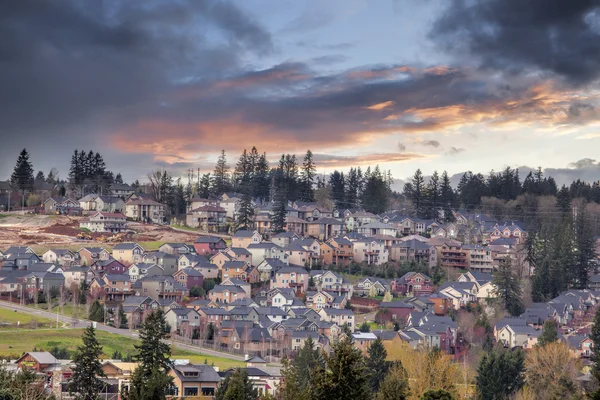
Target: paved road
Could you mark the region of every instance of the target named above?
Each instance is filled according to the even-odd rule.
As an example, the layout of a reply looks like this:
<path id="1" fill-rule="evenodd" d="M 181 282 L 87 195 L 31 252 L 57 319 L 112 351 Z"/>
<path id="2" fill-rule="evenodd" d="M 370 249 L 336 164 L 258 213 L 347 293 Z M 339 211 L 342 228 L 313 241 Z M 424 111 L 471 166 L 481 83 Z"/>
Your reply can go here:
<path id="1" fill-rule="evenodd" d="M 16 310 L 20 313 L 35 315 L 56 321 L 58 317 L 59 326 L 65 326 L 69 324 L 68 328 L 84 328 L 88 326 L 91 321 L 85 320 L 75 320 L 71 317 L 66 316 L 54 313 L 38 309 L 34 309 L 20 306 L 10 302 L 0 301 L 0 308 Z M 199 354 L 214 356 L 239 361 L 244 361 L 244 357 L 200 347 L 179 342 L 172 342 L 173 346 Z M 115 334 L 136 339 L 140 335 L 135 331 L 114 328 L 97 322 L 96 329 Z"/>

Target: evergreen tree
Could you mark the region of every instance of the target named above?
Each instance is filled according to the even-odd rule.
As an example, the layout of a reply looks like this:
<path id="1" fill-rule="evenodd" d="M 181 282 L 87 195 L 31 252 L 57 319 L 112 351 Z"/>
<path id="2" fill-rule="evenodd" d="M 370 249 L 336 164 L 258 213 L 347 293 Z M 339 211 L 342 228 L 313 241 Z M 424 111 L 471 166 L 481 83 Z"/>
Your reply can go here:
<path id="1" fill-rule="evenodd" d="M 197 195 L 201 198 L 207 199 L 210 197 L 211 183 L 211 177 L 210 173 L 205 173 L 207 174 L 203 174 L 200 181 L 199 188 Z"/>
<path id="2" fill-rule="evenodd" d="M 424 216 L 428 219 L 439 219 L 440 197 L 440 180 L 438 172 L 434 170 L 434 172 L 430 179 L 425 191 L 425 205 Z"/>
<path id="3" fill-rule="evenodd" d="M 359 208 L 359 201 L 361 194 L 361 185 L 359 173 L 359 169 L 351 168 L 346 178 L 345 187 L 346 191 L 345 194 L 345 200 L 347 208 Z"/>
<path id="4" fill-rule="evenodd" d="M 124 183 L 121 173 L 117 173 L 114 180 L 114 183 L 118 184 L 122 184 Z"/>
<path id="5" fill-rule="evenodd" d="M 361 203 L 366 211 L 376 214 L 380 214 L 388 210 L 390 197 L 391 193 L 386 182 L 377 165 L 373 172 L 369 174 L 365 181 L 364 188 L 361 199 Z"/>
<path id="6" fill-rule="evenodd" d="M 503 400 L 509 397 L 521 389 L 524 384 L 524 363 L 525 357 L 523 351 L 518 350 L 514 351 L 509 351 L 502 349 L 497 349 L 487 354 L 484 354 L 481 360 L 478 368 L 476 382 L 478 394 L 480 399 L 491 400 Z"/>
<path id="7" fill-rule="evenodd" d="M 271 230 L 274 234 L 279 233 L 284 231 L 285 223 L 287 212 L 286 210 L 287 206 L 287 201 L 285 201 L 282 194 L 278 194 L 278 198 L 275 203 L 270 219 L 271 225 Z"/>
<path id="8" fill-rule="evenodd" d="M 43 171 L 38 171 L 38 172 L 35 178 L 35 181 L 41 182 L 45 182 L 45 176 Z"/>
<path id="9" fill-rule="evenodd" d="M 166 374 L 171 365 L 170 357 L 171 353 L 169 344 L 164 341 L 167 337 L 167 325 L 164 316 L 163 310 L 159 308 L 148 315 L 144 321 L 140 330 L 139 336 L 141 341 L 141 345 L 135 345 L 137 353 L 135 359 L 139 364 L 133 374 L 130 388 L 127 399 L 130 400 L 155 400 L 164 399 L 172 378 Z"/>
<path id="10" fill-rule="evenodd" d="M 417 169 L 409 185 L 405 185 L 404 191 L 407 198 L 411 200 L 412 204 L 417 216 L 421 218 L 425 217 L 426 211 L 426 198 L 425 193 L 426 189 L 425 185 L 424 178 L 420 169 Z"/>
<path id="11" fill-rule="evenodd" d="M 33 189 L 34 179 L 33 175 L 34 171 L 31 163 L 29 160 L 29 155 L 28 151 L 24 148 L 20 153 L 18 158 L 13 172 L 11 176 L 11 184 L 19 190 L 21 191 L 23 202 L 23 208 L 25 205 L 25 192 Z"/>
<path id="12" fill-rule="evenodd" d="M 329 184 L 331 188 L 331 197 L 335 204 L 338 209 L 344 209 L 346 205 L 345 198 L 345 183 L 344 174 L 336 170 L 329 176 Z"/>
<path id="13" fill-rule="evenodd" d="M 307 150 L 303 160 L 300 183 L 301 181 L 301 189 L 300 198 L 302 201 L 311 202 L 315 201 L 314 196 L 314 191 L 313 187 L 316 174 L 316 167 L 313 159 L 313 155 L 311 151 Z"/>
<path id="14" fill-rule="evenodd" d="M 258 391 L 251 382 L 248 377 L 248 373 L 246 370 L 236 369 L 233 374 L 225 378 L 218 390 L 215 397 L 215 400 L 257 400 L 259 397 Z"/>
<path id="15" fill-rule="evenodd" d="M 377 393 L 376 400 L 407 400 L 410 392 L 410 386 L 408 380 L 408 374 L 400 362 L 392 366 L 379 386 L 379 390 Z"/>
<path id="16" fill-rule="evenodd" d="M 493 282 L 495 286 L 494 291 L 502 305 L 510 314 L 514 316 L 519 315 L 523 312 L 524 308 L 522 300 L 522 291 L 517 274 L 513 271 L 510 259 L 507 259 L 505 262 L 500 264 L 497 271 L 494 274 Z"/>
<path id="17" fill-rule="evenodd" d="M 600 384 L 600 308 L 598 308 L 594 316 L 593 323 L 590 332 L 589 336 L 592 341 L 592 354 L 590 358 L 592 362 L 591 371 L 592 376 L 595 378 L 597 384 Z M 600 399 L 600 387 L 594 394 L 593 400 L 597 400 Z"/>
<path id="18" fill-rule="evenodd" d="M 118 312 L 119 328 L 124 329 L 126 329 L 128 326 L 128 321 L 127 316 L 124 311 L 122 306 L 122 302 L 121 304 L 119 304 Z"/>
<path id="19" fill-rule="evenodd" d="M 454 220 L 454 216 L 452 212 L 452 208 L 454 201 L 454 193 L 450 183 L 450 179 L 446 171 L 444 171 L 441 178 L 440 193 L 440 200 L 443 209 L 444 219 L 447 222 L 451 222 Z"/>
<path id="20" fill-rule="evenodd" d="M 300 348 L 292 361 L 284 360 L 284 366 L 283 375 L 285 383 L 284 387 L 281 392 L 283 400 L 309 400 L 311 388 L 311 377 L 316 368 L 324 368 L 324 360 L 319 350 L 315 346 L 313 339 L 309 336 L 302 347 Z"/>
<path id="21" fill-rule="evenodd" d="M 558 331 L 556 322 L 552 318 L 545 321 L 543 326 L 542 333 L 538 339 L 538 345 L 543 346 L 549 343 L 555 343 L 558 339 Z"/>
<path id="22" fill-rule="evenodd" d="M 263 203 L 270 199 L 270 170 L 268 161 L 266 157 L 266 153 L 264 153 L 258 157 L 254 171 L 251 186 L 252 186 L 253 198 Z"/>
<path id="23" fill-rule="evenodd" d="M 214 170 L 212 178 L 212 193 L 218 196 L 228 191 L 230 187 L 229 166 L 226 157 L 225 150 L 222 150 Z"/>
<path id="24" fill-rule="evenodd" d="M 239 159 L 234 170 L 233 177 L 233 189 L 236 191 L 241 192 L 243 187 L 247 185 L 249 190 L 249 184 L 253 174 L 253 168 L 251 159 L 245 148 L 242 154 Z"/>
<path id="25" fill-rule="evenodd" d="M 367 399 L 370 393 L 369 388 L 369 375 L 365 365 L 365 360 L 359 349 L 354 347 L 350 338 L 347 337 L 333 345 L 333 354 L 326 359 L 326 368 L 316 368 L 312 377 L 311 382 L 310 399 L 340 400 L 353 399 Z"/>
<path id="26" fill-rule="evenodd" d="M 381 338 L 378 338 L 371 343 L 367 350 L 366 366 L 371 375 L 371 389 L 374 393 L 378 391 L 381 384 L 387 374 L 391 364 L 386 360 L 387 356 L 387 352 L 384 346 Z"/>
<path id="27" fill-rule="evenodd" d="M 592 269 L 592 260 L 596 257 L 595 248 L 595 243 L 591 221 L 586 211 L 586 206 L 584 203 L 577 211 L 577 215 L 575 219 L 575 243 L 574 256 L 575 260 L 574 265 L 574 272 L 573 286 L 578 289 L 584 289 L 588 287 L 589 274 Z"/>
<path id="28" fill-rule="evenodd" d="M 240 202 L 238 214 L 238 229 L 250 229 L 253 227 L 253 223 L 254 209 L 251 196 L 249 183 L 246 183 L 241 190 L 243 194 Z"/>
<path id="29" fill-rule="evenodd" d="M 99 300 L 95 300 L 90 306 L 89 313 L 89 319 L 92 321 L 99 322 L 103 322 L 104 320 L 104 306 L 100 304 Z"/>
<path id="30" fill-rule="evenodd" d="M 78 347 L 72 360 L 74 365 L 71 379 L 68 388 L 69 392 L 75 394 L 75 399 L 82 400 L 94 400 L 99 399 L 98 394 L 102 391 L 106 384 L 101 378 L 105 377 L 100 360 L 102 349 L 96 338 L 94 328 L 90 325 L 85 330 L 82 337 L 83 345 Z"/>

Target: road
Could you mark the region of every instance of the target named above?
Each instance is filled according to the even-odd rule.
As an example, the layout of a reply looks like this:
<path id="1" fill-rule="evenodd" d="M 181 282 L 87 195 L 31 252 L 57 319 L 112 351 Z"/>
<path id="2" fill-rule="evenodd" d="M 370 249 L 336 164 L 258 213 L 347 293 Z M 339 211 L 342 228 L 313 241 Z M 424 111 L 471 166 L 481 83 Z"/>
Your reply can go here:
<path id="1" fill-rule="evenodd" d="M 66 327 L 69 323 L 68 329 L 85 328 L 89 325 L 90 321 L 86 320 L 75 320 L 71 317 L 66 316 L 38 309 L 33 309 L 8 302 L 0 301 L 0 308 L 16 310 L 23 313 L 40 316 L 46 318 L 56 321 L 58 317 L 59 324 Z M 183 343 L 171 341 L 174 347 L 200 354 L 224 358 L 237 361 L 244 361 L 244 356 L 235 355 Z M 134 331 L 116 328 L 99 323 L 96 323 L 96 329 L 107 332 L 135 339 L 139 338 L 138 332 Z"/>

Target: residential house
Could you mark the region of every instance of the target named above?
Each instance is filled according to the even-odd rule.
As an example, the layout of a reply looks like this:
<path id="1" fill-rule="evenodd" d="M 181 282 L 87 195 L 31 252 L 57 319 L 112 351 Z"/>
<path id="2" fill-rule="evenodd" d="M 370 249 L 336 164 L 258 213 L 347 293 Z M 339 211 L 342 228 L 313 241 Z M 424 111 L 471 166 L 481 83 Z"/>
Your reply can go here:
<path id="1" fill-rule="evenodd" d="M 376 235 L 382 235 L 397 236 L 397 229 L 392 226 L 392 225 L 381 222 L 372 222 L 372 223 L 361 226 L 356 231 L 366 237 L 372 237 Z"/>
<path id="2" fill-rule="evenodd" d="M 171 328 L 171 332 L 176 332 L 182 336 L 191 338 L 192 332 L 199 329 L 201 324 L 200 317 L 197 311 L 192 308 L 170 308 L 165 314 L 165 320 Z"/>
<path id="3" fill-rule="evenodd" d="M 297 241 L 309 254 L 311 260 L 309 264 L 311 267 L 316 266 L 322 264 L 323 258 L 321 254 L 321 245 L 319 241 L 315 239 L 311 238 L 304 238 Z"/>
<path id="4" fill-rule="evenodd" d="M 354 259 L 353 242 L 343 237 L 338 237 L 334 238 L 331 238 L 321 245 L 321 254 L 323 257 L 323 262 L 326 264 L 330 264 L 342 266 L 348 266 L 353 259 Z"/>
<path id="5" fill-rule="evenodd" d="M 306 234 L 310 236 L 319 240 L 325 241 L 331 238 L 340 236 L 344 234 L 345 230 L 344 222 L 336 219 L 327 217 L 323 217 L 312 221 L 307 224 L 307 230 Z"/>
<path id="6" fill-rule="evenodd" d="M 581 334 L 575 334 L 561 338 L 566 341 L 566 342 L 572 355 L 576 358 L 590 358 L 592 355 L 593 340 L 587 335 Z"/>
<path id="7" fill-rule="evenodd" d="M 191 364 L 183 365 L 176 362 L 169 371 L 168 375 L 173 378 L 171 385 L 167 392 L 167 397 L 172 398 L 183 399 L 188 398 L 213 397 L 221 381 L 221 377 L 215 369 L 209 365 L 201 364 Z"/>
<path id="8" fill-rule="evenodd" d="M 408 272 L 401 277 L 393 280 L 391 284 L 391 291 L 405 297 L 410 296 L 426 296 L 432 293 L 434 289 L 432 281 L 430 277 L 424 274 L 415 272 Z"/>
<path id="9" fill-rule="evenodd" d="M 65 213 L 68 214 L 75 211 L 78 215 L 80 211 L 79 202 L 69 198 L 59 197 L 49 197 L 43 204 L 45 214 L 61 214 Z"/>
<path id="10" fill-rule="evenodd" d="M 272 242 L 280 247 L 285 247 L 287 246 L 294 241 L 300 239 L 300 236 L 294 232 L 282 232 L 272 236 L 271 240 Z"/>
<path id="11" fill-rule="evenodd" d="M 135 188 L 127 184 L 119 183 L 114 183 L 110 185 L 110 193 L 114 196 L 125 198 L 126 198 L 130 196 L 135 193 Z"/>
<path id="12" fill-rule="evenodd" d="M 379 217 L 372 213 L 365 211 L 357 211 L 353 213 L 349 213 L 343 217 L 348 231 L 356 231 L 359 227 L 375 222 L 379 221 Z"/>
<path id="13" fill-rule="evenodd" d="M 99 260 L 108 260 L 110 257 L 110 253 L 106 249 L 99 247 L 82 247 L 78 252 L 81 264 L 83 265 L 90 266 L 94 263 Z"/>
<path id="14" fill-rule="evenodd" d="M 354 287 L 353 292 L 358 295 L 369 296 L 372 290 L 374 290 L 377 296 L 383 296 L 387 292 L 391 290 L 390 282 L 386 280 L 381 278 L 371 277 L 365 277 L 358 281 Z"/>
<path id="15" fill-rule="evenodd" d="M 262 235 L 258 231 L 244 230 L 237 230 L 232 236 L 232 243 L 231 247 L 235 247 L 246 248 L 251 244 L 259 244 L 262 240 Z"/>
<path id="16" fill-rule="evenodd" d="M 531 348 L 537 343 L 537 338 L 541 335 L 541 331 L 538 331 L 528 325 L 507 324 L 498 330 L 496 336 L 496 341 L 504 343 L 504 347 L 512 348 L 519 347 L 526 349 Z"/>
<path id="17" fill-rule="evenodd" d="M 484 246 L 473 244 L 469 245 L 463 245 L 462 250 L 467 252 L 467 257 L 468 267 L 470 271 L 482 272 L 491 273 L 494 267 L 492 252 L 487 246 Z"/>
<path id="18" fill-rule="evenodd" d="M 252 263 L 252 253 L 248 249 L 244 248 L 238 248 L 230 247 L 222 251 L 231 257 L 235 261 L 244 261 L 249 267 Z"/>
<path id="19" fill-rule="evenodd" d="M 369 332 L 356 332 L 352 334 L 352 341 L 355 347 L 359 349 L 365 356 L 368 354 L 367 352 L 370 345 L 376 340 L 377 340 L 377 336 L 373 333 Z"/>
<path id="20" fill-rule="evenodd" d="M 484 299 L 488 299 L 493 298 L 497 296 L 496 291 L 496 287 L 493 283 L 493 279 L 492 274 L 483 272 L 470 271 L 460 275 L 458 279 L 459 282 L 477 282 L 477 297 L 479 300 Z"/>
<path id="21" fill-rule="evenodd" d="M 270 258 L 266 258 L 256 267 L 260 275 L 260 281 L 266 281 L 270 280 L 274 273 L 278 270 L 288 265 L 281 260 L 277 259 Z"/>
<path id="22" fill-rule="evenodd" d="M 232 285 L 240 287 L 245 291 L 247 295 L 247 299 L 250 299 L 251 295 L 251 284 L 243 280 L 237 278 L 231 277 L 233 278 L 223 278 L 222 282 L 221 283 L 222 286 L 228 286 Z"/>
<path id="23" fill-rule="evenodd" d="M 163 275 L 173 275 L 178 269 L 178 260 L 177 255 L 167 253 L 160 251 L 151 251 L 144 254 L 142 259 L 144 263 L 151 263 L 159 265 L 163 271 Z"/>
<path id="24" fill-rule="evenodd" d="M 205 327 L 212 323 L 219 330 L 223 321 L 229 320 L 230 316 L 228 311 L 223 308 L 202 307 L 197 310 L 201 318 L 201 324 Z M 244 291 L 240 289 L 242 293 Z"/>
<path id="25" fill-rule="evenodd" d="M 126 217 L 122 214 L 118 213 L 98 212 L 80 220 L 80 227 L 88 230 L 92 232 L 101 232 L 118 233 L 124 231 L 127 227 Z"/>
<path id="26" fill-rule="evenodd" d="M 163 271 L 161 267 L 156 264 L 148 263 L 137 263 L 131 265 L 128 269 L 126 273 L 129 277 L 131 282 L 135 282 L 139 279 L 152 276 L 163 275 Z"/>
<path id="27" fill-rule="evenodd" d="M 298 241 L 294 241 L 286 245 L 284 248 L 283 248 L 288 257 L 287 256 L 287 260 L 290 264 L 297 265 L 306 266 L 310 266 L 313 259 L 310 252 L 305 249 Z"/>
<path id="28" fill-rule="evenodd" d="M 388 262 L 389 253 L 387 247 L 386 249 L 384 243 L 385 242 L 373 239 L 366 238 L 353 241 L 354 261 L 358 263 L 365 263 L 369 265 L 381 265 Z"/>
<path id="29" fill-rule="evenodd" d="M 344 295 L 338 295 L 334 293 L 323 291 L 308 291 L 306 294 L 306 307 L 317 311 L 323 308 L 334 308 L 343 309 L 346 305 L 349 299 Z"/>
<path id="30" fill-rule="evenodd" d="M 134 291 L 128 275 L 120 274 L 122 275 L 111 275 L 107 274 L 100 278 L 94 278 L 90 285 L 90 292 L 97 295 L 96 297 L 100 298 L 105 304 L 108 303 L 121 302 L 128 297 L 134 295 Z"/>
<path id="31" fill-rule="evenodd" d="M 139 363 L 129 362 L 121 362 L 117 360 L 111 360 L 102 362 L 102 369 L 108 382 L 117 382 L 116 393 L 121 393 L 121 390 L 129 386 L 133 374 Z M 63 398 L 65 398 L 67 393 L 63 392 Z M 108 395 L 107 398 L 111 398 L 111 395 Z"/>
<path id="32" fill-rule="evenodd" d="M 477 302 L 478 286 L 476 282 L 446 282 L 438 289 L 437 293 L 445 295 L 452 300 L 453 307 L 456 309 L 466 306 L 468 304 Z"/>
<path id="33" fill-rule="evenodd" d="M 435 247 L 425 242 L 413 238 L 412 240 L 402 241 L 391 246 L 389 258 L 392 261 L 403 263 L 413 261 L 423 264 L 429 267 L 437 266 L 437 253 Z"/>
<path id="34" fill-rule="evenodd" d="M 410 313 L 414 311 L 414 306 L 406 302 L 402 301 L 393 301 L 389 302 L 381 302 L 379 306 L 379 310 L 386 310 L 385 312 L 381 312 L 379 317 L 381 321 L 385 322 L 392 321 L 397 322 L 401 324 L 405 324 L 409 317 Z"/>
<path id="35" fill-rule="evenodd" d="M 125 215 L 129 218 L 135 221 L 150 223 L 163 223 L 166 221 L 165 216 L 166 204 L 159 203 L 154 200 L 143 196 L 134 195 L 125 202 Z"/>
<path id="36" fill-rule="evenodd" d="M 308 228 L 308 222 L 300 218 L 293 216 L 287 216 L 285 218 L 284 225 L 284 229 L 286 233 L 291 233 L 297 235 L 301 237 L 307 234 Z"/>
<path id="37" fill-rule="evenodd" d="M 276 271 L 270 281 L 270 289 L 281 288 L 291 288 L 298 294 L 305 293 L 308 289 L 309 274 L 303 267 L 289 266 L 285 266 Z"/>
<path id="38" fill-rule="evenodd" d="M 41 256 L 45 263 L 56 263 L 64 267 L 69 267 L 75 264 L 79 261 L 79 254 L 71 251 L 67 249 L 50 249 Z"/>
<path id="39" fill-rule="evenodd" d="M 355 327 L 355 320 L 354 311 L 347 309 L 323 308 L 319 312 L 322 321 L 325 321 L 334 323 L 341 327 L 345 325 L 349 327 L 351 332 L 353 332 Z"/>
<path id="40" fill-rule="evenodd" d="M 195 253 L 191 253 L 189 254 L 184 254 L 178 257 L 177 262 L 178 269 L 181 269 L 193 267 L 200 265 L 204 266 L 207 265 L 214 267 L 215 265 L 211 264 L 209 260 L 204 255 L 200 255 Z"/>
<path id="41" fill-rule="evenodd" d="M 227 253 L 223 251 L 221 251 L 215 255 L 210 258 L 210 263 L 213 264 L 219 268 L 219 271 L 225 263 L 235 261 L 235 258 Z"/>
<path id="42" fill-rule="evenodd" d="M 226 215 L 227 213 L 225 209 L 221 207 L 213 205 L 207 205 L 193 209 L 186 214 L 186 222 L 187 226 L 200 228 L 207 232 L 219 232 L 226 222 Z"/>
<path id="43" fill-rule="evenodd" d="M 220 267 L 222 280 L 223 279 L 233 278 L 240 279 L 246 282 L 247 278 L 247 265 L 242 261 L 231 261 L 223 264 L 221 268 Z"/>
<path id="44" fill-rule="evenodd" d="M 178 271 L 173 274 L 174 279 L 187 288 L 190 289 L 196 286 L 202 287 L 204 278 L 202 274 L 198 271 L 192 268 L 185 268 L 187 269 L 182 269 Z"/>
<path id="45" fill-rule="evenodd" d="M 438 258 L 440 262 L 440 267 L 448 269 L 468 269 L 468 254 L 467 250 L 464 250 L 459 242 L 449 241 L 444 241 L 442 244 L 435 246 L 438 254 Z"/>
<path id="46" fill-rule="evenodd" d="M 161 252 L 173 255 L 178 256 L 182 254 L 187 254 L 192 253 L 195 251 L 193 246 L 189 245 L 185 243 L 165 243 L 157 249 Z"/>
<path id="47" fill-rule="evenodd" d="M 95 200 L 95 211 L 99 212 L 112 213 L 119 213 L 119 214 L 123 212 L 125 208 L 125 204 L 123 200 L 118 197 L 104 196 L 96 196 Z"/>
<path id="48" fill-rule="evenodd" d="M 221 237 L 206 236 L 199 236 L 195 241 L 193 245 L 196 253 L 200 255 L 209 254 L 214 255 L 227 248 L 225 241 Z"/>
<path id="49" fill-rule="evenodd" d="M 106 274 L 112 275 L 125 274 L 128 268 L 128 267 L 116 260 L 110 258 L 106 260 L 98 260 L 93 263 L 90 267 L 92 274 L 96 277 L 100 277 Z"/>
<path id="50" fill-rule="evenodd" d="M 353 295 L 353 286 L 350 282 L 346 280 L 340 275 L 333 271 L 327 271 L 311 270 L 311 274 L 318 290 L 322 290 L 340 295 L 345 295 L 350 299 Z"/>
<path id="51" fill-rule="evenodd" d="M 89 283 L 92 278 L 92 274 L 89 267 L 82 266 L 84 267 L 72 267 L 67 269 L 62 272 L 65 280 L 65 288 L 72 288 L 75 286 L 80 287 L 83 282 Z"/>
<path id="52" fill-rule="evenodd" d="M 5 255 L 4 260 L 2 264 L 2 269 L 13 269 L 26 270 L 31 266 L 42 261 L 35 253 L 22 253 L 18 254 L 12 253 L 6 253 L 9 255 Z"/>
<path id="53" fill-rule="evenodd" d="M 185 297 L 189 296 L 189 290 L 184 286 L 179 283 L 171 276 L 165 276 L 158 275 L 154 276 L 147 276 L 138 280 L 136 283 L 136 294 L 144 296 L 148 296 L 159 302 L 164 299 L 171 300 L 181 303 Z"/>
<path id="54" fill-rule="evenodd" d="M 119 243 L 113 247 L 113 251 L 112 254 L 113 258 L 126 265 L 130 265 L 135 263 L 139 263 L 143 261 L 143 255 L 145 251 L 139 244 L 135 243 Z"/>
<path id="55" fill-rule="evenodd" d="M 245 290 L 239 286 L 231 285 L 217 285 L 209 291 L 208 296 L 210 300 L 215 302 L 228 304 L 233 302 L 239 299 L 243 299 L 248 297 Z"/>
<path id="56" fill-rule="evenodd" d="M 265 242 L 258 243 L 252 243 L 245 248 L 252 254 L 252 259 L 251 266 L 257 266 L 265 259 L 270 258 L 279 259 L 289 264 L 288 256 L 283 248 L 280 247 L 271 242 Z"/>
<path id="57" fill-rule="evenodd" d="M 241 197 L 233 197 L 225 200 L 219 201 L 219 206 L 225 210 L 225 217 L 233 220 L 237 220 L 240 208 Z"/>

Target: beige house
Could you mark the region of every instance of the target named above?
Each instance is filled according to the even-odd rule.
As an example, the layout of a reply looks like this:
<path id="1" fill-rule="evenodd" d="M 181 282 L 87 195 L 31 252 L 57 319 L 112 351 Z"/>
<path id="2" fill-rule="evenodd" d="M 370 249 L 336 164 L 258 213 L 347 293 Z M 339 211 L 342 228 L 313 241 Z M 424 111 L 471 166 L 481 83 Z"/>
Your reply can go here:
<path id="1" fill-rule="evenodd" d="M 166 221 L 165 216 L 166 205 L 155 201 L 151 199 L 134 195 L 125 203 L 125 213 L 126 217 L 138 221 L 156 223 L 162 223 Z"/>
<path id="2" fill-rule="evenodd" d="M 389 258 L 389 252 L 382 241 L 367 238 L 354 241 L 353 249 L 354 251 L 354 261 L 358 263 L 365 263 L 369 265 L 381 265 L 387 263 Z"/>
<path id="3" fill-rule="evenodd" d="M 118 233 L 124 231 L 127 227 L 126 217 L 120 213 L 97 212 L 87 218 L 80 220 L 80 227 L 88 230 L 92 232 L 101 232 Z"/>
<path id="4" fill-rule="evenodd" d="M 498 330 L 496 333 L 496 338 L 497 342 L 503 342 L 504 346 L 510 348 L 521 347 L 525 349 L 531 348 L 537 344 L 537 338 L 541 335 L 541 331 L 538 331 L 531 327 L 526 325 L 506 325 Z"/>
<path id="5" fill-rule="evenodd" d="M 126 265 L 141 263 L 143 260 L 144 249 L 140 245 L 136 243 L 119 243 L 113 247 L 113 251 L 112 255 L 114 259 Z"/>
<path id="6" fill-rule="evenodd" d="M 231 247 L 242 248 L 247 248 L 251 244 L 259 244 L 262 240 L 262 236 L 258 231 L 244 230 L 239 230 L 233 234 L 232 239 L 232 243 Z"/>
<path id="7" fill-rule="evenodd" d="M 83 247 L 78 251 L 80 259 L 81 264 L 87 266 L 91 266 L 95 262 L 100 260 L 104 261 L 110 259 L 110 253 L 106 249 L 98 247 Z"/>
<path id="8" fill-rule="evenodd" d="M 355 323 L 355 317 L 353 311 L 348 309 L 322 308 L 319 312 L 322 321 L 332 322 L 341 327 L 345 325 L 349 327 L 351 331 L 354 331 Z"/>
<path id="9" fill-rule="evenodd" d="M 308 288 L 309 274 L 303 267 L 284 266 L 276 271 L 270 282 L 270 289 L 292 288 L 297 294 L 306 293 Z"/>

